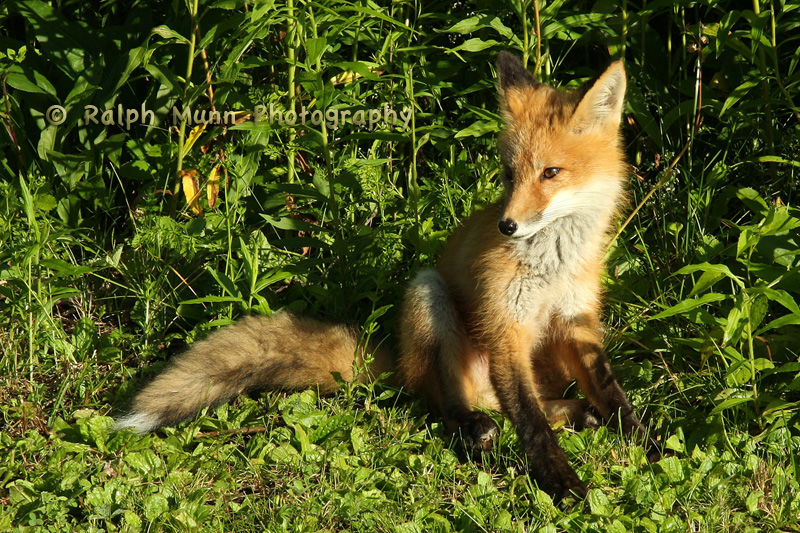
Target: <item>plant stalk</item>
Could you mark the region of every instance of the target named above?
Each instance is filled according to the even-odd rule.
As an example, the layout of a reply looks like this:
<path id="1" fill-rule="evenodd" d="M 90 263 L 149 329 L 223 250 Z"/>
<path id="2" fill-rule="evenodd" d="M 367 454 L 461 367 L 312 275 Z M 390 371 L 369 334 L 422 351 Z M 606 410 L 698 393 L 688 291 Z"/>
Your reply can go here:
<path id="1" fill-rule="evenodd" d="M 183 104 L 186 105 L 186 100 L 191 83 L 191 79 L 196 45 L 197 27 L 197 17 L 199 0 L 192 0 L 190 7 L 191 26 L 189 48 L 186 70 L 183 97 Z M 186 128 L 186 120 L 183 116 L 179 127 L 178 152 L 175 181 L 170 202 L 170 215 L 174 216 L 176 212 L 178 197 L 181 191 L 182 181 L 181 172 L 183 168 L 184 149 Z"/>

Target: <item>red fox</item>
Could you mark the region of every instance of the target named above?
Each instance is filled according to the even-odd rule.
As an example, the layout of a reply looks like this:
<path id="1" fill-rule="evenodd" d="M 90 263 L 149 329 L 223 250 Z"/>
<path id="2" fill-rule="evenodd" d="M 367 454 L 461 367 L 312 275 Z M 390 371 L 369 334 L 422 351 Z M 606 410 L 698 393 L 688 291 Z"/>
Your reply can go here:
<path id="1" fill-rule="evenodd" d="M 394 371 L 394 380 L 407 391 L 423 396 L 452 432 L 460 433 L 469 450 L 490 451 L 499 429 L 490 416 L 475 407 L 499 410 L 512 420 L 529 461 L 529 474 L 556 502 L 570 496 L 585 498 L 588 489 L 570 466 L 550 424 L 563 421 L 580 427 L 597 426 L 602 420 L 615 422 L 626 435 L 645 432 L 611 369 L 603 349 L 600 317 L 601 273 L 607 233 L 624 193 L 626 167 L 619 132 L 626 81 L 623 64 L 615 61 L 595 82 L 574 91 L 559 91 L 538 82 L 511 53 L 502 52 L 497 59 L 501 105 L 505 126 L 499 142 L 506 197 L 469 218 L 452 235 L 437 266 L 417 274 L 408 288 L 400 313 L 399 353 L 395 356 L 383 348 L 359 345 L 359 331 L 281 312 L 271 317 L 249 317 L 198 342 L 135 397 L 132 412 L 118 421 L 117 428 L 132 427 L 142 433 L 190 417 L 202 408 L 253 390 L 318 387 L 325 394 L 339 387 L 334 372 L 347 381 Z M 584 399 L 562 398 L 571 381 L 577 381 Z M 375 355 L 370 367 L 358 376 L 354 370 L 368 352 Z"/>

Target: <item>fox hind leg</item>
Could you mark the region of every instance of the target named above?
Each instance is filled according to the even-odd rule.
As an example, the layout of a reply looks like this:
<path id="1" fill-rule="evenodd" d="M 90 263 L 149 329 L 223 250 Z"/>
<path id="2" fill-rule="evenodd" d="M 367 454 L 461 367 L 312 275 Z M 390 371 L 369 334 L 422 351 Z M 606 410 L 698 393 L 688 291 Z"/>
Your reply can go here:
<path id="1" fill-rule="evenodd" d="M 636 416 L 624 391 L 614 375 L 602 346 L 598 327 L 592 320 L 576 321 L 572 328 L 572 349 L 566 351 L 566 361 L 577 381 L 580 388 L 592 405 L 606 421 L 613 425 L 619 425 L 623 434 L 643 444 L 648 448 L 647 457 L 650 462 L 657 462 L 661 457 L 661 453 L 656 443 L 646 437 L 646 430 Z"/>
<path id="2" fill-rule="evenodd" d="M 566 399 L 560 398 L 540 401 L 540 404 L 550 425 L 567 424 L 572 426 L 576 431 L 580 431 L 584 429 L 596 429 L 602 425 L 602 419 L 599 414 L 586 399 Z"/>
<path id="3" fill-rule="evenodd" d="M 499 431 L 497 425 L 487 414 L 473 409 L 477 387 L 471 380 L 466 358 L 470 348 L 470 342 L 443 278 L 435 270 L 429 269 L 420 272 L 408 288 L 403 306 L 400 337 L 400 354 L 398 362 L 398 371 L 401 383 L 410 391 L 421 393 L 427 400 L 432 409 L 442 416 L 448 432 L 460 433 L 466 447 L 472 453 L 490 452 Z"/>
<path id="4" fill-rule="evenodd" d="M 534 351 L 532 363 L 536 382 L 536 391 L 537 401 L 551 426 L 568 425 L 579 431 L 586 428 L 595 429 L 602 424 L 602 417 L 595 407 L 585 398 L 565 398 L 564 394 L 575 377 L 569 365 L 570 357 L 574 358 L 574 347 L 560 338 L 553 338 L 540 349 Z"/>
<path id="5" fill-rule="evenodd" d="M 624 391 L 614 375 L 602 346 L 600 330 L 593 320 L 588 318 L 581 321 L 576 321 L 570 329 L 569 342 L 563 347 L 563 357 L 572 375 L 577 381 L 579 387 L 591 404 L 598 411 L 602 418 L 611 421 L 618 420 L 625 435 L 643 432 L 643 427 L 635 415 Z"/>

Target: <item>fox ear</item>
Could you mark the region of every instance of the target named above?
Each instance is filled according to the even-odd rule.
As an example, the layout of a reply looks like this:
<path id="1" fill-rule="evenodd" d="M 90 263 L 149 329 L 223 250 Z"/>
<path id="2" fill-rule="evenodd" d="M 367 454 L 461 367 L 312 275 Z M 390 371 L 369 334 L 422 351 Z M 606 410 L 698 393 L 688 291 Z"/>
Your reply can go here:
<path id="1" fill-rule="evenodd" d="M 527 70 L 516 56 L 506 51 L 502 51 L 498 56 L 496 65 L 499 79 L 499 86 L 502 92 L 504 92 L 511 88 L 521 88 L 527 86 L 535 87 L 541 84 Z"/>
<path id="2" fill-rule="evenodd" d="M 620 60 L 612 63 L 587 91 L 580 101 L 571 120 L 573 128 L 576 132 L 585 132 L 598 128 L 602 128 L 610 126 L 618 126 L 620 121 L 626 88 L 625 68 Z"/>

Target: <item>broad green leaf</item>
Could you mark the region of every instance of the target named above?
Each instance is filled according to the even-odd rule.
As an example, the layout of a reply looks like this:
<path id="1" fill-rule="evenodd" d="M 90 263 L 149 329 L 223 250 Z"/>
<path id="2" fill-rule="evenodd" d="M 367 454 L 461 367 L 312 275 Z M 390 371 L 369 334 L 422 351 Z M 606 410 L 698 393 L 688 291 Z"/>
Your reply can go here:
<path id="1" fill-rule="evenodd" d="M 327 46 L 327 39 L 323 37 L 322 37 L 308 39 L 305 41 L 307 53 L 306 63 L 310 68 L 318 62 L 321 58 Z"/>
<path id="2" fill-rule="evenodd" d="M 718 273 L 734 280 L 739 286 L 744 287 L 744 283 L 736 276 L 731 272 L 728 266 L 720 264 L 714 264 L 705 262 L 703 263 L 684 266 L 674 274 L 686 274 L 693 273 L 698 271 Z"/>
<path id="3" fill-rule="evenodd" d="M 747 289 L 748 293 L 766 296 L 769 300 L 777 302 L 795 315 L 800 317 L 800 307 L 794 298 L 785 290 L 761 286 L 751 287 Z"/>
<path id="4" fill-rule="evenodd" d="M 769 331 L 789 325 L 800 325 L 800 315 L 788 314 L 767 323 L 763 328 L 762 328 L 755 332 L 754 331 L 754 336 L 759 336 Z"/>
<path id="5" fill-rule="evenodd" d="M 300 447 L 300 455 L 304 458 L 308 458 L 313 451 L 311 442 L 307 433 L 299 423 L 294 423 L 294 424 L 287 422 L 294 430 L 295 434 L 294 435 L 297 440 Z"/>
<path id="6" fill-rule="evenodd" d="M 730 296 L 728 295 L 716 293 L 708 293 L 698 298 L 685 300 L 657 314 L 648 320 L 656 320 L 683 313 L 696 308 L 700 306 L 730 298 Z"/>
<path id="7" fill-rule="evenodd" d="M 737 243 L 737 249 L 736 258 L 742 258 L 745 252 L 757 244 L 760 240 L 760 236 L 757 228 L 744 227 L 739 236 Z M 743 259 L 747 261 L 747 258 Z"/>
<path id="8" fill-rule="evenodd" d="M 295 274 L 281 269 L 279 269 L 271 274 L 265 276 L 259 277 L 253 287 L 253 292 L 256 293 L 260 292 L 270 286 L 283 280 L 292 278 Z"/>
<path id="9" fill-rule="evenodd" d="M 762 215 L 766 215 L 769 210 L 769 208 L 763 198 L 761 198 L 757 191 L 748 187 L 740 188 L 736 191 L 736 195 L 749 209 Z"/>
<path id="10" fill-rule="evenodd" d="M 344 413 L 344 414 L 337 415 L 324 419 L 322 423 L 309 434 L 310 441 L 316 444 L 321 444 L 333 436 L 337 435 L 345 429 L 352 428 L 354 423 L 355 419 L 351 414 Z"/>
<path id="11" fill-rule="evenodd" d="M 104 93 L 103 108 L 110 108 L 112 104 L 117 97 L 120 89 L 129 82 L 129 79 L 134 70 L 142 66 L 146 58 L 152 54 L 152 49 L 150 50 L 142 46 L 130 49 L 115 61 L 114 66 L 110 71 L 109 75 L 101 86 L 108 91 Z"/>
<path id="12" fill-rule="evenodd" d="M 683 460 L 682 460 L 677 457 L 668 457 L 663 459 L 659 463 L 659 465 L 667 475 L 671 483 L 676 484 L 687 480 L 688 476 L 687 475 L 686 467 Z"/>
<path id="13" fill-rule="evenodd" d="M 447 51 L 447 53 L 464 52 L 478 52 L 483 50 L 500 44 L 499 42 L 491 39 L 486 41 L 476 38 L 472 38 L 452 49 Z"/>
<path id="14" fill-rule="evenodd" d="M 294 218 L 288 217 L 276 218 L 267 214 L 261 213 L 260 216 L 266 220 L 271 225 L 276 228 L 288 230 L 312 232 L 327 232 L 331 230 L 323 226 L 320 226 L 313 224 Z"/>
<path id="15" fill-rule="evenodd" d="M 717 414 L 723 411 L 745 403 L 753 402 L 753 397 L 740 397 L 738 398 L 730 398 L 725 400 L 719 404 L 712 410 L 710 414 L 713 415 Z"/>
<path id="16" fill-rule="evenodd" d="M 568 16 L 550 23 L 542 26 L 542 36 L 545 38 L 552 38 L 559 32 L 563 32 L 570 37 L 579 35 L 577 29 L 588 27 L 598 22 L 603 21 L 608 18 L 608 15 L 601 13 L 583 13 L 578 15 Z"/>
<path id="17" fill-rule="evenodd" d="M 453 25 L 452 26 L 440 31 L 463 34 L 469 34 L 485 26 L 484 21 L 486 17 L 484 16 L 474 16 L 462 20 Z"/>
<path id="18" fill-rule="evenodd" d="M 748 309 L 748 314 L 747 318 L 749 322 L 748 326 L 751 333 L 753 331 L 762 323 L 768 310 L 768 297 L 762 293 L 750 298 Z M 754 292 L 751 288 L 747 293 L 748 296 Z"/>
<path id="19" fill-rule="evenodd" d="M 685 447 L 683 443 L 677 435 L 671 435 L 667 440 L 665 444 L 665 448 L 681 453 L 685 453 Z"/>
<path id="20" fill-rule="evenodd" d="M 758 510 L 760 501 L 765 494 L 761 491 L 756 490 L 748 494 L 745 500 L 745 505 L 749 513 L 754 513 Z"/>
<path id="21" fill-rule="evenodd" d="M 169 510 L 169 503 L 166 497 L 160 494 L 152 494 L 146 498 L 144 502 L 144 508 L 145 516 L 147 519 L 152 521 Z"/>
<path id="22" fill-rule="evenodd" d="M 56 271 L 58 276 L 76 276 L 96 271 L 96 268 L 86 266 L 74 265 L 58 258 L 48 258 L 41 261 L 42 266 Z"/>
<path id="23" fill-rule="evenodd" d="M 6 487 L 7 492 L 10 504 L 17 506 L 26 503 L 35 501 L 40 494 L 40 491 L 35 488 L 33 483 L 23 479 L 17 479 L 10 482 Z"/>
<path id="24" fill-rule="evenodd" d="M 39 193 L 35 198 L 35 204 L 37 208 L 43 211 L 49 211 L 57 207 L 57 203 L 55 199 L 52 195 Z"/>
<path id="25" fill-rule="evenodd" d="M 243 303 L 244 301 L 242 298 L 230 296 L 222 296 L 210 295 L 204 297 L 196 298 L 182 301 L 181 304 L 190 304 L 213 303 Z"/>
<path id="26" fill-rule="evenodd" d="M 454 137 L 456 139 L 460 139 L 470 137 L 479 137 L 485 134 L 500 131 L 501 127 L 499 123 L 495 121 L 490 121 L 478 120 L 469 126 L 457 132 Z"/>
<path id="27" fill-rule="evenodd" d="M 728 98 L 726 99 L 720 112 L 720 117 L 724 115 L 728 109 L 729 109 L 746 96 L 749 91 L 760 83 L 760 81 L 756 79 L 746 81 L 734 89 Z"/>
<path id="28" fill-rule="evenodd" d="M 124 455 L 123 459 L 126 465 L 127 465 L 140 475 L 147 476 L 152 474 L 159 475 L 164 470 L 165 466 L 161 458 L 148 448 L 140 451 L 132 451 Z"/>
<path id="29" fill-rule="evenodd" d="M 770 208 L 761 224 L 760 231 L 761 236 L 784 235 L 790 233 L 796 236 L 799 234 L 795 231 L 800 225 L 800 218 L 794 217 L 787 206 L 779 206 Z"/>
<path id="30" fill-rule="evenodd" d="M 749 303 L 744 303 L 742 295 L 737 295 L 735 301 L 736 303 L 728 313 L 726 325 L 724 329 L 723 344 L 727 345 L 731 344 L 736 345 L 741 339 L 742 333 L 744 329 L 744 323 L 749 310 L 744 307 L 749 307 Z"/>
<path id="31" fill-rule="evenodd" d="M 173 39 L 183 44 L 189 45 L 191 41 L 179 33 L 171 29 L 165 25 L 161 25 L 153 29 L 151 33 L 158 35 L 167 39 Z"/>
<path id="32" fill-rule="evenodd" d="M 55 89 L 49 81 L 43 76 L 35 72 L 31 76 L 24 72 L 10 72 L 6 78 L 6 84 L 21 91 L 32 93 L 47 94 L 57 99 L 57 94 Z"/>
<path id="33" fill-rule="evenodd" d="M 234 282 L 225 274 L 214 269 L 207 265 L 206 269 L 215 279 L 220 287 L 222 287 L 227 294 L 238 299 L 242 298 L 241 292 Z"/>
<path id="34" fill-rule="evenodd" d="M 369 436 L 366 430 L 362 427 L 358 426 L 353 426 L 350 432 L 350 438 L 353 448 L 354 453 L 358 455 L 368 448 Z"/>
<path id="35" fill-rule="evenodd" d="M 705 271 L 699 278 L 690 292 L 688 296 L 693 297 L 704 292 L 712 287 L 717 281 L 725 276 L 724 273 L 716 271 Z"/>
<path id="36" fill-rule="evenodd" d="M 797 161 L 777 156 L 766 155 L 764 156 L 760 156 L 749 160 L 750 162 L 767 163 L 773 163 L 791 165 L 791 166 L 800 167 L 800 161 Z"/>
<path id="37" fill-rule="evenodd" d="M 36 221 L 33 198 L 24 178 L 20 176 L 19 182 L 22 195 L 24 209 L 30 226 L 33 229 L 37 236 L 37 241 L 39 230 Z"/>
<path id="38" fill-rule="evenodd" d="M 588 497 L 588 501 L 592 514 L 602 516 L 610 516 L 611 506 L 609 501 L 603 490 L 597 489 L 593 489 L 589 491 Z"/>
<path id="39" fill-rule="evenodd" d="M 505 38 L 513 42 L 518 43 L 520 42 L 520 40 L 516 33 L 510 28 L 504 24 L 499 17 L 495 17 L 489 22 L 489 26 L 496 30 L 500 34 Z"/>
<path id="40" fill-rule="evenodd" d="M 26 21 L 32 27 L 42 51 L 56 60 L 54 66 L 71 75 L 91 70 L 85 61 L 86 51 L 93 49 L 92 33 L 86 31 L 86 24 L 66 20 L 57 9 L 46 3 L 39 0 L 25 0 L 14 4 Z"/>

